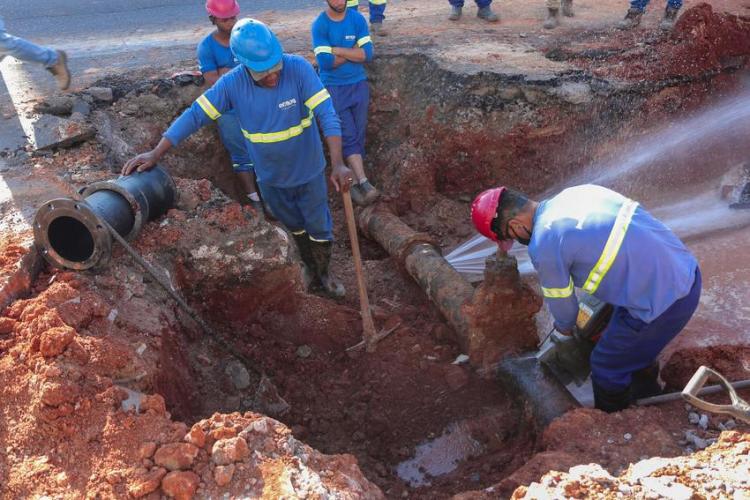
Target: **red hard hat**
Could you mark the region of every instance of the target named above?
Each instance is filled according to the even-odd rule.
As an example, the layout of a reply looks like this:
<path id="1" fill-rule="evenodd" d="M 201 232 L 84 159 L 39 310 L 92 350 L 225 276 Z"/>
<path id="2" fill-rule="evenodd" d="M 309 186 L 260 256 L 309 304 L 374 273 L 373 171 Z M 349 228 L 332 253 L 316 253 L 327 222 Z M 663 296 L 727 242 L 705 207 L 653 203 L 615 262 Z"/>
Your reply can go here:
<path id="1" fill-rule="evenodd" d="M 491 229 L 493 220 L 496 216 L 499 202 L 502 195 L 505 190 L 505 186 L 489 189 L 479 194 L 472 203 L 471 210 L 471 215 L 473 223 L 478 232 L 489 239 L 496 242 L 503 250 L 507 252 L 513 244 L 513 240 L 500 239 L 496 233 Z"/>
<path id="2" fill-rule="evenodd" d="M 240 7 L 236 0 L 207 0 L 205 6 L 207 12 L 210 15 L 220 19 L 226 19 L 237 16 L 240 12 Z"/>

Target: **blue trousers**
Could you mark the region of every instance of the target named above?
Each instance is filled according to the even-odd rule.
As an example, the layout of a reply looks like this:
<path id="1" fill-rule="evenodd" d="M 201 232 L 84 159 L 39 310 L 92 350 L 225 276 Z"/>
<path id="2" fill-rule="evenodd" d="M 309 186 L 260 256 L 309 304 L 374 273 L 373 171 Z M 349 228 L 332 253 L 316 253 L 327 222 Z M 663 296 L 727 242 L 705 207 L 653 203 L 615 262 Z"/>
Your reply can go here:
<path id="1" fill-rule="evenodd" d="M 656 319 L 648 323 L 633 317 L 625 308 L 615 307 L 612 317 L 591 355 L 592 380 L 605 391 L 618 392 L 625 390 L 630 386 L 633 373 L 651 365 L 663 349 L 686 325 L 698 306 L 702 283 L 700 270 L 696 268 L 694 283 L 688 295 L 678 300 Z"/>
<path id="2" fill-rule="evenodd" d="M 39 46 L 27 40 L 17 37 L 11 35 L 6 32 L 2 19 L 0 19 L 0 61 L 6 56 L 11 56 L 19 60 L 38 63 L 48 67 L 52 66 L 58 62 L 58 55 L 56 51 L 50 48 Z"/>
<path id="3" fill-rule="evenodd" d="M 650 0 L 631 0 L 630 6 L 633 9 L 644 11 Z M 682 0 L 667 0 L 667 6 L 676 9 L 680 9 L 682 5 Z"/>
<path id="4" fill-rule="evenodd" d="M 348 85 L 332 85 L 327 88 L 331 97 L 334 108 L 341 121 L 342 133 L 342 150 L 344 158 L 356 154 L 364 156 L 365 152 L 365 143 L 368 113 L 369 97 L 369 86 L 366 79 L 356 83 Z"/>
<path id="5" fill-rule="evenodd" d="M 258 186 L 264 201 L 268 204 L 274 216 L 278 219 L 293 233 L 298 234 L 305 230 L 313 241 L 333 241 L 331 213 L 328 206 L 326 173 L 322 172 L 305 184 L 288 188 L 281 188 L 258 182 Z"/>
<path id="6" fill-rule="evenodd" d="M 221 140 L 230 155 L 234 172 L 248 172 L 253 170 L 253 162 L 248 152 L 246 140 L 243 134 L 236 114 L 232 112 L 228 112 L 221 115 L 216 121 Z"/>
<path id="7" fill-rule="evenodd" d="M 475 0 L 476 3 L 479 8 L 483 8 L 489 6 L 492 2 L 492 0 Z M 452 6 L 463 7 L 464 5 L 464 0 L 449 0 L 449 2 Z"/>
<path id="8" fill-rule="evenodd" d="M 369 3 L 369 15 L 370 23 L 382 23 L 385 18 L 384 14 L 386 6 L 386 0 L 378 0 L 377 3 L 370 0 Z M 348 0 L 347 6 L 356 8 L 360 2 L 357 0 Z"/>

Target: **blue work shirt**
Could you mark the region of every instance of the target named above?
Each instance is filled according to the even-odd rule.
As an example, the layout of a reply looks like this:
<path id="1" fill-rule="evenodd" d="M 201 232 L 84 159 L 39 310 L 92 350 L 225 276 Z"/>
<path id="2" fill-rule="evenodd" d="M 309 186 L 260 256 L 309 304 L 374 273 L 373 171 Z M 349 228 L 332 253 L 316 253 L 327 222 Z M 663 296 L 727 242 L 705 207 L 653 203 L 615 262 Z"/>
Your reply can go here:
<path id="1" fill-rule="evenodd" d="M 358 47 L 364 49 L 366 61 L 371 61 L 373 56 L 373 46 L 365 18 L 355 9 L 346 9 L 344 18 L 340 21 L 334 21 L 323 11 L 312 24 L 312 38 L 313 48 L 320 70 L 320 78 L 326 86 L 354 84 L 367 78 L 363 63 L 359 63 L 348 61 L 335 68 L 333 66 L 335 57 L 332 53 L 332 47 L 353 48 Z"/>
<path id="2" fill-rule="evenodd" d="M 676 301 L 689 293 L 694 281 L 697 261 L 681 241 L 662 223 L 635 202 L 609 189 L 594 185 L 583 185 L 566 189 L 551 199 L 540 202 L 535 213 L 531 239 L 528 250 L 532 263 L 537 271 L 545 300 L 554 318 L 556 327 L 565 332 L 575 325 L 579 305 L 573 287 L 578 287 L 605 302 L 626 308 L 632 316 L 648 323 L 658 317 Z"/>
<path id="3" fill-rule="evenodd" d="M 204 125 L 216 119 L 228 110 L 233 109 L 238 118 L 243 134 L 247 141 L 248 150 L 255 163 L 255 172 L 259 181 L 268 185 L 282 188 L 298 186 L 307 183 L 325 168 L 325 160 L 316 117 L 325 136 L 341 136 L 340 121 L 334 109 L 329 95 L 310 63 L 300 56 L 285 54 L 277 87 L 265 88 L 255 83 L 242 64 L 224 75 L 175 120 L 163 136 L 176 145 Z"/>
<path id="4" fill-rule="evenodd" d="M 222 68 L 227 68 L 232 69 L 240 63 L 235 58 L 229 47 L 221 44 L 214 38 L 213 34 L 208 34 L 199 44 L 197 48 L 197 54 L 200 70 L 203 74 L 210 71 L 217 71 Z"/>

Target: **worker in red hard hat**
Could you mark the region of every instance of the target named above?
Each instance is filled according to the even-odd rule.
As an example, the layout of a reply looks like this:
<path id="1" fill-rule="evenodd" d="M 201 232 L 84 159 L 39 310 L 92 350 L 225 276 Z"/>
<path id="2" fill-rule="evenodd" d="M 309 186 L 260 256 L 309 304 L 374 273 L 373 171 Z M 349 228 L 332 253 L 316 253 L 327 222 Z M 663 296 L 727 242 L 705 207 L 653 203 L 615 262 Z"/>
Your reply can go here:
<path id="1" fill-rule="evenodd" d="M 232 30 L 230 41 L 232 52 L 241 64 L 223 76 L 174 121 L 153 150 L 140 154 L 126 162 L 122 170 L 123 175 L 152 168 L 173 147 L 204 126 L 218 119 L 229 109 L 235 110 L 247 146 L 254 161 L 258 185 L 274 216 L 286 226 L 296 242 L 312 288 L 334 298 L 345 296 L 345 288 L 329 271 L 333 245 L 333 230 L 325 173 L 326 163 L 321 136 L 325 139 L 332 167 L 330 179 L 337 190 L 349 190 L 354 176 L 343 160 L 340 122 L 327 91 L 310 63 L 304 57 L 284 53 L 281 43 L 270 28 L 258 20 L 245 18 L 238 21 Z"/>
<path id="2" fill-rule="evenodd" d="M 617 411 L 625 408 L 634 400 L 659 392 L 657 355 L 685 326 L 697 308 L 701 290 L 701 275 L 696 259 L 679 239 L 664 225 L 636 202 L 602 186 L 584 185 L 569 188 L 549 199 L 538 202 L 513 189 L 500 187 L 484 191 L 472 203 L 472 219 L 478 231 L 507 250 L 514 240 L 528 247 L 529 256 L 538 274 L 542 294 L 554 320 L 555 328 L 560 336 L 573 336 L 579 309 L 574 287 L 614 306 L 613 315 L 590 357 L 595 406 L 605 411 Z"/>
<path id="3" fill-rule="evenodd" d="M 213 32 L 207 35 L 199 44 L 197 48 L 197 56 L 200 69 L 207 85 L 212 86 L 221 77 L 239 64 L 229 47 L 231 31 L 235 24 L 240 11 L 240 7 L 236 0 L 207 0 L 205 7 L 210 21 L 216 28 Z M 253 162 L 251 158 L 236 114 L 232 109 L 221 115 L 216 121 L 221 140 L 229 154 L 233 171 L 249 202 L 259 213 L 263 208 L 257 189 Z"/>

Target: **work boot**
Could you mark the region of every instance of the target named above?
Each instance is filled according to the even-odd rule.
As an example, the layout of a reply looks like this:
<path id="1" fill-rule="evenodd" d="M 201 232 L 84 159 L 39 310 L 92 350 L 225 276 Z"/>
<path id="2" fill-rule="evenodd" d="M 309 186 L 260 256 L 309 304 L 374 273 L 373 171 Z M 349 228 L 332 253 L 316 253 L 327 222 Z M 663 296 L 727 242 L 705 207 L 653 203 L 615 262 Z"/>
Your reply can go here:
<path id="1" fill-rule="evenodd" d="M 656 396 L 662 394 L 663 390 L 658 381 L 659 371 L 659 367 L 658 363 L 653 363 L 652 365 L 637 371 L 632 374 L 631 391 L 631 399 L 634 400 Z"/>
<path id="2" fill-rule="evenodd" d="M 573 1 L 571 0 L 561 0 L 562 12 L 562 14 L 566 17 L 574 17 L 574 14 L 572 6 L 573 6 Z"/>
<path id="3" fill-rule="evenodd" d="M 321 285 L 316 272 L 316 262 L 313 254 L 312 247 L 313 243 L 306 232 L 302 232 L 301 234 L 292 234 L 300 254 L 301 262 L 302 260 L 303 279 L 306 287 L 310 290 L 319 290 Z"/>
<path id="4" fill-rule="evenodd" d="M 619 22 L 616 27 L 622 30 L 632 29 L 640 24 L 643 13 L 643 11 L 634 8 L 630 8 L 627 13 L 624 19 Z"/>
<path id="5" fill-rule="evenodd" d="M 315 267 L 316 275 L 322 287 L 323 292 L 330 297 L 335 299 L 339 299 L 345 297 L 345 290 L 342 284 L 337 281 L 329 273 L 329 268 L 332 251 L 332 242 L 328 241 L 319 242 L 310 240 L 310 244 L 312 252 L 312 256 L 315 263 Z"/>
<path id="6" fill-rule="evenodd" d="M 451 13 L 448 18 L 450 20 L 455 21 L 459 20 L 462 15 L 462 7 L 458 6 L 452 6 L 451 11 Z"/>
<path id="7" fill-rule="evenodd" d="M 492 11 L 490 6 L 486 6 L 478 9 L 477 13 L 477 17 L 484 20 L 488 22 L 495 22 L 499 21 L 499 17 Z"/>
<path id="8" fill-rule="evenodd" d="M 259 200 L 257 201 L 250 199 L 249 200 L 249 204 L 253 209 L 259 216 L 260 217 L 264 217 L 265 215 L 264 205 L 262 201 Z"/>
<path id="9" fill-rule="evenodd" d="M 362 183 L 353 185 L 350 190 L 351 192 L 352 199 L 358 206 L 367 206 L 373 203 L 379 197 L 379 192 L 368 180 Z"/>
<path id="10" fill-rule="evenodd" d="M 594 382 L 592 382 L 594 396 L 595 408 L 610 413 L 620 411 L 628 407 L 631 401 L 630 397 L 631 393 L 630 387 L 624 389 L 619 391 L 609 391 L 602 388 Z"/>
<path id="11" fill-rule="evenodd" d="M 559 22 L 558 17 L 558 9 L 548 8 L 548 15 L 546 19 L 543 24 L 544 29 L 553 29 L 558 26 Z"/>
<path id="12" fill-rule="evenodd" d="M 667 6 L 665 12 L 664 17 L 659 26 L 661 30 L 666 31 L 670 31 L 673 29 L 679 9 L 673 7 Z"/>
<path id="13" fill-rule="evenodd" d="M 57 62 L 46 69 L 56 78 L 60 90 L 67 90 L 70 84 L 71 76 L 67 64 L 67 56 L 65 52 L 61 50 L 56 50 L 58 58 Z"/>
<path id="14" fill-rule="evenodd" d="M 388 34 L 387 30 L 383 27 L 383 22 L 374 22 L 370 24 L 370 33 L 379 36 L 385 36 Z"/>

